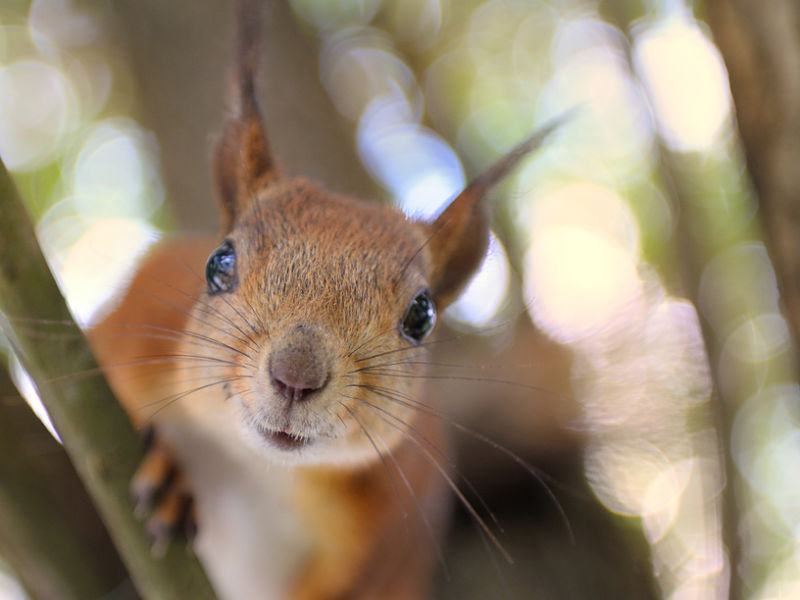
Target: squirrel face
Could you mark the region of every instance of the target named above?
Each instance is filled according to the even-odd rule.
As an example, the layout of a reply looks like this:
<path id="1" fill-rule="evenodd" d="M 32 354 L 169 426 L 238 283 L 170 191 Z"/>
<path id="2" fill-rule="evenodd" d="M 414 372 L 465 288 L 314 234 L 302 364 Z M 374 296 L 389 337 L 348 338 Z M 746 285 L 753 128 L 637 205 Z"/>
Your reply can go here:
<path id="1" fill-rule="evenodd" d="M 333 194 L 305 180 L 284 177 L 273 160 L 255 97 L 256 28 L 250 27 L 246 6 L 242 8 L 236 58 L 235 110 L 224 126 L 213 157 L 224 240 L 207 263 L 208 295 L 196 304 L 190 328 L 215 348 L 217 364 L 229 366 L 224 397 L 239 407 L 241 427 L 250 445 L 283 461 L 309 463 L 372 460 L 391 449 L 404 435 L 414 411 L 425 410 L 420 398 L 425 375 L 421 365 L 425 350 L 420 344 L 434 326 L 437 308 L 442 309 L 457 295 L 481 261 L 488 245 L 489 212 L 484 199 L 488 190 L 546 137 L 558 123 L 546 126 L 507 155 L 464 189 L 432 224 L 408 220 L 399 211 Z"/>
<path id="2" fill-rule="evenodd" d="M 402 437 L 403 426 L 414 412 L 409 399 L 419 399 L 422 380 L 414 376 L 425 351 L 420 345 L 433 328 L 437 311 L 430 291 L 431 262 L 426 225 L 407 220 L 398 210 L 330 194 L 305 180 L 280 180 L 261 189 L 237 218 L 219 248 L 211 254 L 207 265 L 208 295 L 196 305 L 191 330 L 214 340 L 218 358 L 231 363 L 230 381 L 225 387 L 226 400 L 237 406 L 244 438 L 257 450 L 285 462 L 334 462 L 367 460 L 376 457 L 376 448 L 392 448 Z"/>

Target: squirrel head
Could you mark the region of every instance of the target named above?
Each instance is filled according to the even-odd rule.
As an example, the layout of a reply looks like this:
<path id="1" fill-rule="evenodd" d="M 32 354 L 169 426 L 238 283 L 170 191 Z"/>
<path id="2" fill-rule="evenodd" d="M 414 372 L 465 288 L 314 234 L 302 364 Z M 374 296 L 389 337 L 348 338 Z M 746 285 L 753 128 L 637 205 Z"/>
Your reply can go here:
<path id="1" fill-rule="evenodd" d="M 409 219 L 396 209 L 334 194 L 304 179 L 285 177 L 274 162 L 254 94 L 256 29 L 247 15 L 239 15 L 235 111 L 225 125 L 213 155 L 223 240 L 206 264 L 207 294 L 195 307 L 190 330 L 213 341 L 214 354 L 227 365 L 225 399 L 238 408 L 243 435 L 253 447 L 285 462 L 317 463 L 374 460 L 401 440 L 423 401 L 425 342 L 436 324 L 437 313 L 454 299 L 482 260 L 488 246 L 489 214 L 485 193 L 548 133 L 540 131 L 467 186 L 432 223 Z"/>

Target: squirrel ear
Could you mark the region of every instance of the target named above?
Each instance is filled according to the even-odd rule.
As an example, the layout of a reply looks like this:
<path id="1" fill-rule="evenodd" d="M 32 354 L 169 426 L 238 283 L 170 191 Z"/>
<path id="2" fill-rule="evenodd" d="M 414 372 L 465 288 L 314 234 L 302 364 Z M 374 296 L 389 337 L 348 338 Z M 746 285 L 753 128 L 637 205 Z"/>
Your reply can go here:
<path id="1" fill-rule="evenodd" d="M 430 288 L 437 305 L 443 307 L 449 304 L 461 290 L 480 263 L 487 249 L 490 218 L 487 204 L 483 200 L 488 187 L 479 185 L 480 178 L 462 191 L 433 223 L 427 225 L 430 254 L 432 258 L 432 271 L 430 277 Z"/>
<path id="2" fill-rule="evenodd" d="M 250 201 L 257 190 L 280 176 L 279 170 L 273 161 L 266 134 L 256 100 L 255 77 L 261 24 L 259 3 L 250 0 L 238 1 L 236 14 L 234 87 L 234 114 L 224 124 L 221 136 L 217 142 L 213 154 L 213 166 L 221 215 L 223 234 L 228 233 L 241 211 Z"/>
<path id="3" fill-rule="evenodd" d="M 434 222 L 426 226 L 428 230 L 428 244 L 432 261 L 432 272 L 430 278 L 430 287 L 434 298 L 439 306 L 444 307 L 454 299 L 480 264 L 488 247 L 490 218 L 489 208 L 485 198 L 489 190 L 504 177 L 529 153 L 540 146 L 546 137 L 566 119 L 567 115 L 555 119 L 538 130 L 469 184 Z"/>
<path id="4" fill-rule="evenodd" d="M 215 147 L 213 158 L 222 233 L 227 234 L 232 228 L 236 218 L 258 190 L 280 175 L 272 160 L 266 136 L 258 111 L 254 108 L 250 114 L 244 114 L 239 117 L 229 119 L 224 125 L 222 134 Z"/>

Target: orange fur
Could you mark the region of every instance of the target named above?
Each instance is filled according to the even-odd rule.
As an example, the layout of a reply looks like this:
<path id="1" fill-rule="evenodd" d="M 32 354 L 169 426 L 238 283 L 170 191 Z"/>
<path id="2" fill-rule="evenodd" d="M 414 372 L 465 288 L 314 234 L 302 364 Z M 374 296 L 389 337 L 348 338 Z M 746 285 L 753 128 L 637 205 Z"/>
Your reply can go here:
<path id="1" fill-rule="evenodd" d="M 220 595 L 225 598 L 364 599 L 414 600 L 426 595 L 448 510 L 447 475 L 438 455 L 447 449 L 441 424 L 425 406 L 425 346 L 418 345 L 428 328 L 416 333 L 404 323 L 408 315 L 427 315 L 449 304 L 477 266 L 488 244 L 488 210 L 483 196 L 544 134 L 533 137 L 464 190 L 432 224 L 409 221 L 398 210 L 333 194 L 306 180 L 285 178 L 274 163 L 253 95 L 257 32 L 254 0 L 237 2 L 236 105 L 214 150 L 214 166 L 224 240 L 207 284 L 202 267 L 214 244 L 202 239 L 167 241 L 154 248 L 117 308 L 90 333 L 90 341 L 135 424 L 157 423 L 162 448 L 170 447 L 195 500 L 199 530 L 196 547 Z M 167 506 L 156 507 L 156 514 L 180 520 L 181 490 L 169 489 Z M 154 463 L 145 462 L 141 475 L 151 488 L 160 484 L 152 473 Z"/>
<path id="2" fill-rule="evenodd" d="M 168 382 L 173 370 L 168 362 L 158 363 L 154 362 L 175 352 L 174 332 L 182 331 L 191 309 L 204 286 L 202 267 L 215 242 L 208 238 L 187 238 L 163 241 L 154 247 L 130 284 L 128 291 L 111 313 L 88 332 L 88 338 L 98 359 L 106 368 L 107 375 L 117 395 L 135 424 L 141 426 L 158 408 L 147 404 L 154 402 L 153 390 Z"/>
<path id="3" fill-rule="evenodd" d="M 136 423 L 148 423 L 153 415 L 167 417 L 185 403 L 188 414 L 196 410 L 190 395 L 164 410 L 162 400 L 193 386 L 180 382 L 193 378 L 192 371 L 168 364 L 148 364 L 152 359 L 197 354 L 193 337 L 178 343 L 168 331 L 186 329 L 244 348 L 243 334 L 224 323 L 233 318 L 245 327 L 239 312 L 246 312 L 263 332 L 256 340 L 267 355 L 273 340 L 300 321 L 321 327 L 337 340 L 330 349 L 340 363 L 345 354 L 373 339 L 364 349 L 376 354 L 405 348 L 404 362 L 422 355 L 398 335 L 397 324 L 410 297 L 425 283 L 425 267 L 431 260 L 426 251 L 417 252 L 426 243 L 422 226 L 408 222 L 395 210 L 326 194 L 311 183 L 296 181 L 276 185 L 262 192 L 260 202 L 238 220 L 244 233 L 229 236 L 240 250 L 242 275 L 236 297 L 198 299 L 192 318 L 187 316 L 202 285 L 197 275 L 211 246 L 206 240 L 170 241 L 156 246 L 117 308 L 89 336 L 103 365 L 127 365 L 109 370 L 113 387 Z M 363 404 L 381 405 L 380 410 L 396 415 L 436 447 L 443 445 L 444 435 L 437 420 L 356 389 L 346 394 L 359 397 L 338 410 L 338 418 L 348 424 L 330 455 L 314 456 L 315 466 L 298 466 L 290 494 L 300 525 L 311 539 L 310 549 L 289 584 L 291 598 L 423 598 L 435 563 L 436 545 L 444 526 L 448 497 L 444 480 L 417 447 L 403 442 L 399 427 L 370 414 Z M 367 371 L 347 381 L 393 388 L 411 398 L 420 399 L 421 386 L 410 379 L 397 385 Z M 220 410 L 234 409 L 219 391 L 214 402 Z M 393 449 L 392 457 L 379 459 L 374 444 Z M 222 318 L 205 323 L 210 305 Z M 419 369 L 403 364 L 393 367 L 412 375 Z M 247 381 L 232 384 L 245 397 Z M 349 369 L 358 369 L 357 354 L 349 358 Z M 201 536 L 205 504 L 199 497 Z M 413 490 L 413 497 L 405 490 L 406 480 Z M 327 408 L 333 411 L 339 399 L 334 399 Z M 362 425 L 370 431 L 371 440 L 363 434 Z M 143 359 L 147 364 L 126 366 Z M 258 315 L 270 315 L 264 324 Z"/>

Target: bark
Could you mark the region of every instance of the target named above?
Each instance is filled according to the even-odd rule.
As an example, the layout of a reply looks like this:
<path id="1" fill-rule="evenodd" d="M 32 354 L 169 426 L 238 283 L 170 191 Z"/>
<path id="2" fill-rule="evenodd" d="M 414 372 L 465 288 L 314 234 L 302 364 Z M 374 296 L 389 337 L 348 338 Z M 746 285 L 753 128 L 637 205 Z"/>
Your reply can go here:
<path id="1" fill-rule="evenodd" d="M 693 223 L 709 221 L 719 216 L 712 203 L 702 201 L 707 197 L 707 190 L 698 190 L 695 182 L 702 181 L 702 167 L 698 167 L 694 156 L 683 156 L 671 153 L 662 143 L 658 146 L 660 185 L 674 205 L 680 208 L 675 239 L 682 241 L 676 247 L 677 260 L 680 282 L 685 293 L 695 306 L 699 306 L 699 289 L 703 271 L 708 262 L 721 248 L 707 246 L 708 240 L 691 229 Z M 710 367 L 709 371 L 712 381 L 712 392 L 708 416 L 720 440 L 718 455 L 721 471 L 720 476 L 726 483 L 720 494 L 722 538 L 731 568 L 728 580 L 728 600 L 739 600 L 744 598 L 744 584 L 738 567 L 741 563 L 743 550 L 739 533 L 741 503 L 739 493 L 743 486 L 742 478 L 734 464 L 730 443 L 733 425 L 737 409 L 744 400 L 742 390 L 725 395 L 721 393 L 719 366 L 719 359 L 724 347 L 724 341 L 709 326 L 707 319 L 701 318 L 700 322 Z"/>
<path id="2" fill-rule="evenodd" d="M 96 505 L 123 558 L 140 593 L 147 598 L 213 598 L 211 588 L 197 560 L 175 545 L 163 560 L 153 560 L 142 524 L 134 518 L 134 505 L 127 488 L 142 455 L 137 436 L 123 410 L 115 400 L 104 378 L 99 376 L 74 376 L 83 373 L 92 373 L 96 365 L 82 333 L 74 323 L 37 243 L 33 226 L 5 167 L 0 162 L 0 310 L 6 317 L 0 322 L 18 357 L 32 378 L 74 465 Z M 59 337 L 44 337 L 18 324 L 32 321 L 45 320 L 64 324 Z"/>
<path id="3" fill-rule="evenodd" d="M 34 597 L 47 600 L 99 598 L 113 593 L 118 598 L 136 598 L 135 593 L 124 566 L 63 448 L 50 434 L 15 389 L 8 372 L 0 366 L 0 525 L 0 552 L 13 567 L 25 586 Z"/>
<path id="4" fill-rule="evenodd" d="M 766 5 L 754 0 L 708 0 L 705 5 L 706 18 L 727 68 L 739 131 L 749 173 L 757 194 L 766 247 L 777 275 L 783 309 L 795 342 L 795 349 L 800 339 L 800 193 L 800 58 L 800 5 L 794 0 L 774 0 Z M 732 556 L 732 597 L 742 597 L 743 589 L 736 562 Z"/>
<path id="5" fill-rule="evenodd" d="M 778 277 L 784 310 L 797 344 L 800 339 L 800 192 L 800 36 L 800 4 L 795 0 L 773 0 L 766 5 L 758 0 L 707 0 L 706 5 L 707 19 L 727 67 L 742 141 L 749 171 L 758 195 L 761 214 L 765 229 L 766 244 Z"/>

